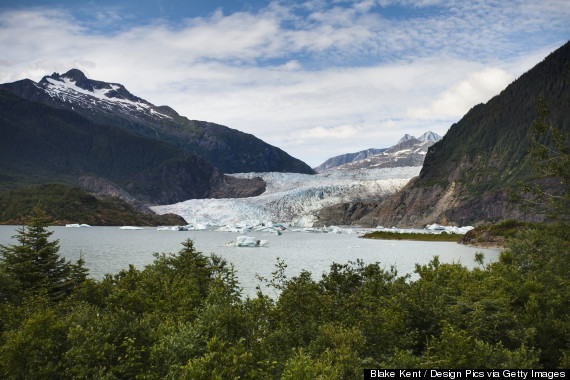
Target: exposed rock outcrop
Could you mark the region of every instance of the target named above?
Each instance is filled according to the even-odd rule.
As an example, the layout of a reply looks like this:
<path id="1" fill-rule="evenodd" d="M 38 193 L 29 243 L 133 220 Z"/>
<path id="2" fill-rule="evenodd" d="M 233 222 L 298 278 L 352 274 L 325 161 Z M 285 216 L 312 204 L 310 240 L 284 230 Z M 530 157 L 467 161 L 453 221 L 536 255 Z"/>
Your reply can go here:
<path id="1" fill-rule="evenodd" d="M 344 225 L 351 225 L 356 223 L 367 215 L 378 206 L 378 202 L 353 202 L 351 203 L 345 203 L 324 208 L 319 211 L 317 215 L 317 219 L 313 225 L 318 227 L 323 226 L 335 225 L 339 226 Z"/>

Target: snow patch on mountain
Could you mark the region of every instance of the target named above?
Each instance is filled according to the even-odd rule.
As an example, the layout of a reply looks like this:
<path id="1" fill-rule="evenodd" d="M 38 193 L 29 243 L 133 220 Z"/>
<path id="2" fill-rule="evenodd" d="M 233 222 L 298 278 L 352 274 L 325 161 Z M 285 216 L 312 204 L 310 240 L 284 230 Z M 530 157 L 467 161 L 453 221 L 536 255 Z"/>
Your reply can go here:
<path id="1" fill-rule="evenodd" d="M 267 185 L 266 192 L 256 197 L 236 199 L 193 199 L 175 204 L 150 207 L 158 214 L 172 213 L 180 215 L 189 222 L 216 225 L 242 224 L 252 226 L 260 224 L 287 223 L 297 226 L 311 226 L 316 219 L 315 214 L 322 208 L 345 202 L 378 200 L 398 191 L 413 177 L 419 174 L 421 167 L 388 168 L 330 172 L 314 175 L 291 173 L 243 173 L 233 175 L 240 178 L 262 177 Z"/>
<path id="2" fill-rule="evenodd" d="M 76 80 L 65 75 L 61 76 L 55 74 L 50 77 L 44 77 L 39 85 L 52 97 L 60 99 L 68 103 L 77 103 L 87 107 L 94 106 L 105 108 L 112 110 L 118 107 L 128 112 L 140 112 L 163 118 L 171 118 L 170 116 L 157 111 L 155 106 L 144 100 L 136 97 L 131 94 L 121 85 L 94 81 L 88 88 L 84 88 L 78 85 Z M 120 95 L 121 92 L 129 95 L 129 98 Z M 86 82 L 90 80 L 85 78 Z"/>
<path id="3" fill-rule="evenodd" d="M 313 170 L 319 173 L 331 170 L 350 170 L 367 168 L 410 166 L 421 166 L 428 148 L 436 142 L 443 138 L 432 131 L 427 131 L 418 138 L 406 133 L 395 145 L 388 148 L 378 149 L 372 148 L 354 153 L 348 153 L 330 158 Z M 399 157 L 406 154 L 410 157 L 405 158 Z M 408 149 L 413 146 L 414 150 Z M 401 163 L 404 159 L 405 163 Z"/>

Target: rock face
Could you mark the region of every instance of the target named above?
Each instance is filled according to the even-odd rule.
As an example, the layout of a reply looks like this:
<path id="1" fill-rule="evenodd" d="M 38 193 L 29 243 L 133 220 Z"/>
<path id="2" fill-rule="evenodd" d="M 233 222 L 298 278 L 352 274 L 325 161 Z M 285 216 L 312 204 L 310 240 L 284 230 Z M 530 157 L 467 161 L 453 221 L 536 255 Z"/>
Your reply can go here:
<path id="1" fill-rule="evenodd" d="M 121 199 L 129 204 L 138 212 L 151 215 L 156 214 L 151 210 L 147 206 L 120 187 L 108 180 L 104 178 L 92 176 L 82 176 L 77 179 L 76 184 L 81 188 L 87 191 L 98 199 L 103 199 L 115 197 Z"/>
<path id="2" fill-rule="evenodd" d="M 214 198 L 218 199 L 227 198 L 246 198 L 260 195 L 266 191 L 266 184 L 261 177 L 255 177 L 251 179 L 241 178 L 225 175 L 221 176 L 217 176 L 213 184 L 208 197 L 206 198 Z"/>
<path id="3" fill-rule="evenodd" d="M 378 202 L 354 202 L 350 203 L 345 203 L 323 208 L 317 213 L 317 219 L 313 225 L 318 227 L 334 225 L 337 226 L 350 225 L 354 223 L 355 221 L 360 220 L 366 216 L 378 206 Z"/>
<path id="4" fill-rule="evenodd" d="M 225 173 L 278 171 L 276 172 L 295 172 L 313 174 L 313 170 L 309 166 L 278 148 L 268 144 L 252 135 L 210 122 L 190 120 L 180 115 L 169 106 L 157 106 L 130 93 L 123 85 L 88 79 L 80 70 L 72 69 L 62 75 L 56 73 L 44 77 L 38 84 L 28 79 L 0 85 L 0 88 L 31 101 L 38 102 L 56 108 L 76 112 L 93 123 L 113 126 L 138 136 L 165 142 L 208 161 Z"/>
<path id="5" fill-rule="evenodd" d="M 419 178 L 415 178 L 399 192 L 379 203 L 366 215 L 361 218 L 356 218 L 353 223 L 366 227 L 375 227 L 379 225 L 388 226 L 421 228 L 428 224 L 436 223 L 444 225 L 467 225 L 477 221 L 488 220 L 497 220 L 513 218 L 518 219 L 526 219 L 524 214 L 507 200 L 507 191 L 493 193 L 477 199 L 462 199 L 460 195 L 464 189 L 462 184 L 452 183 L 445 189 L 438 185 L 434 185 L 430 187 L 421 187 L 416 185 Z"/>

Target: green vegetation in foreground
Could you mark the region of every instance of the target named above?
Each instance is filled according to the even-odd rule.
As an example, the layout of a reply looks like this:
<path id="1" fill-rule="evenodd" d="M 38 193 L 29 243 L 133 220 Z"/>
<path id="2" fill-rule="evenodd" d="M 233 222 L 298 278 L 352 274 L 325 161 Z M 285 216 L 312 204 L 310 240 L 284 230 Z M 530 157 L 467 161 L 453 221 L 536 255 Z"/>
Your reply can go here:
<path id="1" fill-rule="evenodd" d="M 33 209 L 39 202 L 46 215 L 46 220 L 53 225 L 64 225 L 70 223 L 82 223 L 92 225 L 104 225 L 108 226 L 127 225 L 149 226 L 166 225 L 183 225 L 187 224 L 184 219 L 176 215 L 150 215 L 137 212 L 133 207 L 121 199 L 113 197 L 101 200 L 78 188 L 56 184 L 40 184 L 21 189 L 10 190 L 0 193 L 0 224 L 22 225 L 32 213 Z"/>
<path id="2" fill-rule="evenodd" d="M 443 232 L 439 234 L 427 233 L 402 233 L 386 231 L 373 231 L 375 232 L 368 233 L 362 236 L 364 238 L 376 239 L 397 240 L 406 240 L 429 241 L 438 241 L 453 242 L 457 242 L 464 236 L 461 234 L 447 233 Z"/>
<path id="3" fill-rule="evenodd" d="M 30 224 L 18 230 L 17 244 L 0 247 L 0 377 L 4 379 L 38 378 L 47 379 L 109 378 L 244 379 L 361 379 L 364 368 L 566 368 L 570 365 L 570 262 L 570 225 L 560 223 L 539 229 L 527 227 L 511 236 L 497 262 L 485 264 L 483 254 L 476 254 L 479 267 L 470 270 L 458 263 L 444 264 L 435 257 L 427 265 L 416 265 L 414 281 L 379 263 L 365 264 L 361 261 L 330 265 L 330 271 L 316 281 L 307 270 L 289 279 L 285 274 L 286 264 L 279 260 L 271 279 L 261 279 L 275 298 L 270 297 L 260 289 L 255 298 L 243 298 L 233 267 L 215 255 L 207 257 L 195 250 L 191 239 L 184 242 L 178 254 L 156 254 L 154 263 L 140 270 L 132 266 L 98 281 L 89 278 L 82 262 L 73 265 L 58 256 L 58 241 L 50 242 L 45 217 L 37 208 Z"/>
<path id="4" fill-rule="evenodd" d="M 0 246 L 0 379 L 80 379 L 84 378 L 133 379 L 362 379 L 364 368 L 476 368 L 481 369 L 570 368 L 570 225 L 565 217 L 546 225 L 528 225 L 511 234 L 496 262 L 486 263 L 482 253 L 474 255 L 479 266 L 470 270 L 459 263 L 441 263 L 436 255 L 427 265 L 416 265 L 414 279 L 380 263 L 365 264 L 361 261 L 333 265 L 318 281 L 306 270 L 291 278 L 285 275 L 286 264 L 279 260 L 271 278 L 263 280 L 273 298 L 260 289 L 255 298 L 244 298 L 233 267 L 215 255 L 207 257 L 195 250 L 191 240 L 185 241 L 177 255 L 156 253 L 154 263 L 139 270 L 133 266 L 98 281 L 88 278 L 81 261 L 74 265 L 58 257 L 58 244 L 48 240 L 45 217 L 37 211 L 29 226 L 18 230 L 17 245 Z M 551 206 L 560 209 L 566 203 L 564 198 Z M 567 191 L 570 176 L 562 176 Z"/>

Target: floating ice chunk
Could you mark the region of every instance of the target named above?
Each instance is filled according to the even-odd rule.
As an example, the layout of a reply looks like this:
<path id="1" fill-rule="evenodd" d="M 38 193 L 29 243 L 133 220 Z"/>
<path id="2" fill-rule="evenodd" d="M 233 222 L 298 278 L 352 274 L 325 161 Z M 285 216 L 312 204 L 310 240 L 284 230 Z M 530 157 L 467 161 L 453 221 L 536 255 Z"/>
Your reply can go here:
<path id="1" fill-rule="evenodd" d="M 92 227 L 88 224 L 66 224 L 66 227 L 75 228 L 87 228 Z"/>
<path id="2" fill-rule="evenodd" d="M 265 240 L 259 240 L 254 237 L 248 236 L 238 236 L 236 240 L 236 242 L 232 242 L 225 244 L 226 246 L 247 247 L 262 247 L 267 245 L 269 241 Z"/>
<path id="3" fill-rule="evenodd" d="M 224 225 L 215 230 L 217 231 L 224 232 L 230 232 L 245 233 L 247 232 L 247 228 L 243 227 L 239 227 L 235 225 Z"/>
<path id="4" fill-rule="evenodd" d="M 256 231 L 264 232 L 268 232 L 273 234 L 280 235 L 282 234 L 281 230 L 277 228 L 270 226 L 263 226 L 265 227 L 260 227 L 256 228 Z"/>
<path id="5" fill-rule="evenodd" d="M 122 230 L 140 230 L 144 229 L 142 227 L 130 226 L 120 226 L 122 227 L 118 227 Z"/>

